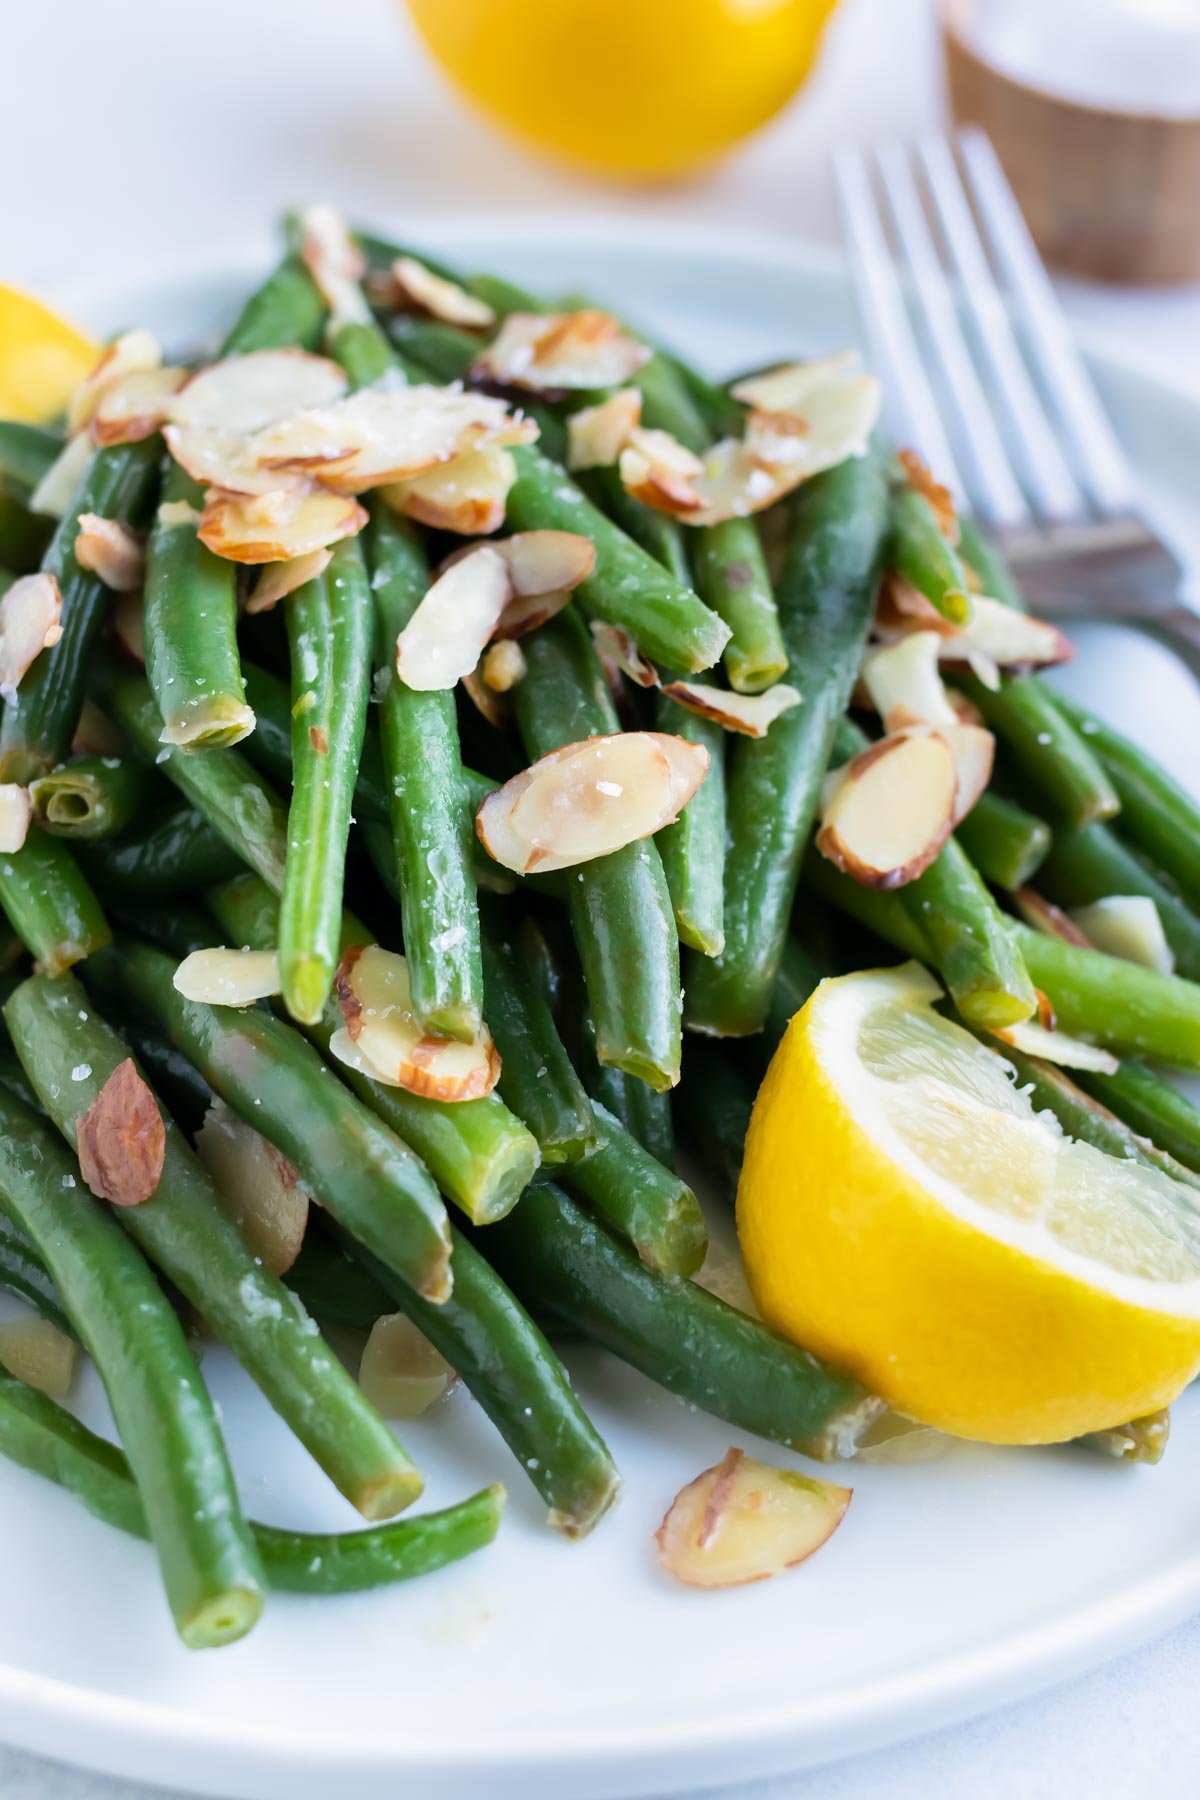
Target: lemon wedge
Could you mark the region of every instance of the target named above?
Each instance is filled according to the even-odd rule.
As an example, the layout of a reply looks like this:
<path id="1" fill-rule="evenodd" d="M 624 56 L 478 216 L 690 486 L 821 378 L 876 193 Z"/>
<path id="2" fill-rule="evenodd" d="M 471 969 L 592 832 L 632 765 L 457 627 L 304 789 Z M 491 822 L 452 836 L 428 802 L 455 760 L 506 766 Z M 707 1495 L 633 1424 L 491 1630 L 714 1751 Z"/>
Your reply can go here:
<path id="1" fill-rule="evenodd" d="M 738 1226 L 750 1287 L 764 1320 L 820 1355 L 847 1368 L 903 1413 L 955 1435 L 1000 1443 L 1054 1442 L 1107 1428 L 1168 1404 L 1200 1368 L 1200 1195 L 1154 1170 L 1113 1158 L 1065 1135 L 1051 1114 L 1036 1111 L 1003 1058 L 934 1010 L 941 988 L 916 963 L 825 981 L 790 1023 L 755 1104 L 738 1195 Z"/>
<path id="2" fill-rule="evenodd" d="M 64 409 L 71 394 L 99 359 L 102 347 L 31 295 L 0 283 L 0 417 L 32 422 L 48 421 Z"/>

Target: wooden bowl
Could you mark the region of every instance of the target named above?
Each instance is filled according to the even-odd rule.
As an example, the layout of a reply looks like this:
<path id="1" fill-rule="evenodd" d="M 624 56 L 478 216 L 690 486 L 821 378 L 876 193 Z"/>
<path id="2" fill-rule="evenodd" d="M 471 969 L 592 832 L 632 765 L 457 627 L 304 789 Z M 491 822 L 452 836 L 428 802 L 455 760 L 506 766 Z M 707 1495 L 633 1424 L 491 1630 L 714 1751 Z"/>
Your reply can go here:
<path id="1" fill-rule="evenodd" d="M 978 14 L 977 0 L 943 0 L 943 35 L 951 112 L 958 123 L 979 125 L 989 134 L 1044 258 L 1062 269 L 1099 279 L 1125 283 L 1174 283 L 1200 280 L 1200 117 L 1122 111 L 1080 103 L 1017 79 L 986 60 L 971 29 Z"/>

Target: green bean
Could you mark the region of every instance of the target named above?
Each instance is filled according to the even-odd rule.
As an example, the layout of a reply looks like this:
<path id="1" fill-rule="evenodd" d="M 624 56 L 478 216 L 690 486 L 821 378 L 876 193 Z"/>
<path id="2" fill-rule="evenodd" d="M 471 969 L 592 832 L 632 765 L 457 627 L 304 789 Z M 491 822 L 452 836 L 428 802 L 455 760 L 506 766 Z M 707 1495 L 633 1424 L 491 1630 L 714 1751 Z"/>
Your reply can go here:
<path id="1" fill-rule="evenodd" d="M 354 1241 L 347 1245 L 352 1257 L 363 1262 L 398 1307 L 410 1316 L 453 1368 L 492 1421 L 549 1509 L 549 1524 L 571 1538 L 586 1536 L 614 1501 L 621 1481 L 610 1453 L 578 1401 L 560 1361 L 524 1308 L 471 1242 L 452 1227 L 455 1288 L 445 1305 L 431 1307 Z M 522 1208 L 538 1190 L 530 1188 L 522 1201 Z M 497 1227 L 487 1227 L 488 1244 Z"/>
<path id="2" fill-rule="evenodd" d="M 981 795 L 972 809 L 956 828 L 961 846 L 985 880 L 1010 892 L 1028 884 L 1036 874 L 1050 849 L 1051 831 L 1046 823 L 1013 802 L 989 790 Z"/>
<path id="3" fill-rule="evenodd" d="M 550 1182 L 533 1185 L 516 1211 L 489 1233 L 502 1273 L 507 1272 L 523 1297 L 540 1311 L 573 1326 L 680 1397 L 738 1427 L 823 1460 L 846 1453 L 881 1407 L 859 1384 L 691 1282 L 668 1277 L 648 1267 L 602 1220 L 590 1215 Z"/>
<path id="4" fill-rule="evenodd" d="M 645 504 L 627 491 L 615 466 L 580 472 L 575 478 L 585 495 L 616 525 L 644 550 L 683 587 L 690 585 L 691 577 L 683 528 L 676 519 Z"/>
<path id="5" fill-rule="evenodd" d="M 33 1243 L 100 1374 L 137 1483 L 177 1630 L 189 1648 L 211 1647 L 243 1636 L 256 1622 L 262 1603 L 262 1568 L 242 1514 L 213 1406 L 173 1310 L 135 1244 L 84 1188 L 77 1165 L 50 1125 L 0 1092 L 0 1193 L 4 1206 Z"/>
<path id="6" fill-rule="evenodd" d="M 591 1154 L 563 1169 L 561 1179 L 607 1220 L 649 1266 L 672 1276 L 690 1276 L 702 1265 L 707 1247 L 707 1234 L 701 1210 L 692 1189 L 650 1155 L 613 1114 L 596 1101 L 593 1112 L 599 1142 Z"/>
<path id="7" fill-rule="evenodd" d="M 1120 1056 L 1141 1056 L 1183 1069 L 1200 1069 L 1200 988 L 1188 981 L 1061 941 L 1014 922 L 1011 931 L 1034 983 L 1049 996 L 1060 1030 L 1103 1046 Z"/>
<path id="8" fill-rule="evenodd" d="M 158 762 L 163 774 L 177 787 L 228 846 L 278 893 L 282 892 L 287 848 L 287 819 L 281 802 L 238 749 L 213 749 L 201 755 L 187 753 L 174 746 L 159 746 L 158 713 L 145 679 L 134 675 L 108 674 L 104 677 L 104 697 L 107 708 L 141 754 Z"/>
<path id="9" fill-rule="evenodd" d="M 422 1480 L 397 1441 L 317 1332 L 304 1308 L 250 1249 L 223 1207 L 203 1166 L 160 1106 L 166 1133 L 164 1164 L 154 1194 L 142 1204 L 121 1208 L 121 1220 L 142 1251 L 168 1275 L 236 1355 L 269 1400 L 342 1493 L 369 1519 L 385 1517 L 409 1504 L 421 1492 Z M 69 976 L 54 982 L 37 976 L 17 990 L 5 1010 L 16 1047 L 44 1106 L 67 1140 L 74 1145 L 79 1120 L 129 1053 L 126 1045 L 89 1004 L 83 988 Z M 101 991 L 123 991 L 126 956 L 114 951 L 93 969 Z M 173 964 L 153 951 L 146 951 L 169 986 Z"/>
<path id="10" fill-rule="evenodd" d="M 81 568 L 74 553 L 81 515 L 91 513 L 139 526 L 144 520 L 156 479 L 157 439 L 96 451 L 68 512 L 56 527 L 42 566 L 56 578 L 62 596 L 61 635 L 54 645 L 40 653 L 15 693 L 7 699 L 0 731 L 0 781 L 26 783 L 61 763 L 68 753 L 78 723 L 93 645 L 110 603 L 110 592 L 97 575 Z"/>
<path id="11" fill-rule="evenodd" d="M 1010 934 L 1007 921 L 957 841 L 951 837 L 933 863 L 917 879 L 895 890 L 900 907 L 929 942 L 933 962 L 965 1020 L 992 1028 L 1020 1022 L 1035 1013 L 1038 999 L 1019 947 Z"/>
<path id="12" fill-rule="evenodd" d="M 1057 705 L 1102 763 L 1117 792 L 1121 807 L 1121 830 L 1179 885 L 1190 905 L 1200 907 L 1200 808 L 1192 796 L 1144 751 L 1066 696 L 1057 694 Z"/>
<path id="13" fill-rule="evenodd" d="M 306 1232 L 298 1257 L 286 1275 L 286 1282 L 319 1321 L 361 1333 L 369 1333 L 378 1319 L 394 1310 L 394 1303 L 390 1296 L 361 1263 L 355 1261 L 341 1245 L 325 1234 L 320 1220 L 314 1220 Z"/>
<path id="14" fill-rule="evenodd" d="M 288 597 L 286 611 L 292 666 L 292 796 L 288 814 L 287 849 L 279 917 L 279 958 L 283 996 L 290 1015 L 305 1025 L 317 1021 L 329 996 L 338 960 L 345 864 L 354 788 L 365 729 L 370 688 L 373 629 L 373 600 L 361 549 L 352 539 L 336 544 L 328 570 Z"/>
<path id="15" fill-rule="evenodd" d="M 971 618 L 971 607 L 966 585 L 966 574 L 961 558 L 943 534 L 927 496 L 906 485 L 896 487 L 891 497 L 889 539 L 887 554 L 888 566 L 926 597 L 942 616 L 955 625 L 964 625 Z"/>
<path id="16" fill-rule="evenodd" d="M 188 1137 L 194 1137 L 203 1124 L 214 1097 L 203 1077 L 179 1051 L 142 1020 L 122 1007 L 118 996 L 106 995 L 106 1009 L 156 1094 L 161 1096 L 168 1109 Z"/>
<path id="17" fill-rule="evenodd" d="M 596 1055 L 595 1026 L 590 1014 L 585 1011 L 581 1020 L 577 1058 L 586 1089 L 594 1102 L 598 1101 L 619 1120 L 623 1128 L 662 1166 L 673 1170 L 676 1160 L 670 1093 L 654 1090 L 645 1082 L 614 1067 L 600 1064 Z"/>
<path id="18" fill-rule="evenodd" d="M 276 786 L 284 790 L 292 784 L 291 706 L 287 684 L 278 675 L 248 661 L 243 668 L 248 698 L 256 713 L 256 730 L 246 741 L 244 755 Z M 377 733 L 369 723 L 365 736 L 359 772 L 354 794 L 354 807 L 357 818 L 387 824 L 389 819 L 388 794 Z"/>
<path id="19" fill-rule="evenodd" d="M 338 1063 L 337 1072 L 354 1093 L 421 1157 L 441 1189 L 476 1223 L 487 1223 L 512 1207 L 537 1168 L 539 1154 L 535 1138 L 494 1093 L 484 1099 L 453 1103 L 431 1100 L 386 1086 Z M 273 948 L 276 937 L 276 906 L 268 889 L 254 876 L 247 875 L 211 891 L 205 897 L 234 944 L 259 949 Z M 330 1004 L 319 1022 L 307 1030 L 310 1038 L 324 1053 L 334 1030 L 342 1024 L 340 1012 Z M 351 920 L 351 936 L 359 943 L 368 941 L 371 934 Z"/>
<path id="20" fill-rule="evenodd" d="M 229 879 L 245 869 L 245 862 L 199 811 L 182 801 L 165 809 L 158 809 L 118 839 L 96 840 L 80 844 L 80 860 L 85 872 L 103 894 L 141 900 L 179 893 L 192 893 L 208 885 Z"/>
<path id="21" fill-rule="evenodd" d="M 31 512 L 26 502 L 26 496 L 0 476 L 0 562 L 15 574 L 35 571 L 42 561 L 53 530 L 53 522 L 45 516 Z"/>
<path id="22" fill-rule="evenodd" d="M 68 763 L 31 783 L 29 791 L 34 820 L 45 830 L 55 835 L 80 839 L 108 838 L 126 831 L 154 800 L 161 787 L 152 769 L 136 759 L 90 756 Z"/>
<path id="23" fill-rule="evenodd" d="M 1074 1080 L 1135 1132 L 1195 1173 L 1200 1173 L 1200 1109 L 1168 1081 L 1134 1059 L 1123 1060 L 1114 1074 L 1076 1071 Z"/>
<path id="24" fill-rule="evenodd" d="M 1200 979 L 1200 919 L 1167 881 L 1104 824 L 1096 824 L 1055 833 L 1053 846 L 1039 874 L 1038 889 L 1061 907 L 1078 907 L 1109 896 L 1142 896 L 1152 899 L 1174 957 L 1177 973 L 1190 980 Z"/>
<path id="25" fill-rule="evenodd" d="M 714 1178 L 723 1198 L 732 1203 L 737 1190 L 755 1089 L 723 1045 L 695 1036 L 686 1043 L 684 1058 L 684 1074 L 677 1095 L 677 1108 L 688 1130 L 689 1141 L 699 1153 L 706 1176 Z"/>
<path id="26" fill-rule="evenodd" d="M 0 1211 L 0 1287 L 28 1304 L 66 1336 L 75 1338 L 75 1329 L 63 1309 L 60 1297 L 46 1266 L 26 1235 L 6 1213 Z M 33 1110 L 35 1117 L 38 1109 L 35 1100 Z"/>
<path id="27" fill-rule="evenodd" d="M 839 871 L 811 845 L 806 850 L 803 865 L 804 887 L 906 956 L 932 964 L 933 956 L 922 922 L 910 916 L 901 901 L 899 890 L 885 891 L 864 886 Z"/>
<path id="28" fill-rule="evenodd" d="M 488 913 L 483 938 L 483 962 L 488 1025 L 501 1057 L 500 1096 L 535 1134 L 544 1164 L 573 1163 L 595 1151 L 599 1138 L 589 1099 L 568 1057 L 543 994 L 522 967 L 506 924 L 496 913 Z"/>
<path id="29" fill-rule="evenodd" d="M 0 421 L 0 477 L 30 491 L 36 488 L 64 448 L 65 441 L 60 432 L 35 424 L 8 419 Z"/>
<path id="30" fill-rule="evenodd" d="M 598 1059 L 658 1088 L 671 1087 L 678 1078 L 680 1055 L 680 1006 L 678 942 L 662 861 L 653 842 L 642 840 L 572 870 L 566 884 L 571 920 L 595 1024 Z M 528 674 L 514 689 L 515 714 L 529 755 L 535 759 L 568 742 L 619 730 L 617 717 L 587 632 L 571 608 L 524 640 Z"/>
<path id="31" fill-rule="evenodd" d="M 691 548 L 696 589 L 702 600 L 730 627 L 731 636 L 722 655 L 731 686 L 738 692 L 758 693 L 779 679 L 788 671 L 788 656 L 781 632 L 776 601 L 756 524 L 750 518 L 736 518 L 694 532 Z"/>
<path id="32" fill-rule="evenodd" d="M 807 483 L 801 491 L 788 561 L 779 589 L 779 607 L 791 673 L 805 694 L 804 704 L 776 719 L 765 739 L 740 741 L 730 751 L 727 773 L 728 848 L 725 873 L 725 945 L 720 957 L 690 958 L 686 979 L 688 1024 L 713 1035 L 748 1035 L 760 1029 L 766 1016 L 791 913 L 801 857 L 826 770 L 836 724 L 850 697 L 871 616 L 885 533 L 887 488 L 878 460 L 872 455 L 849 461 Z"/>
<path id="33" fill-rule="evenodd" d="M 38 963 L 51 974 L 58 974 L 110 941 L 111 933 L 100 903 L 64 840 L 31 830 L 21 850 L 0 855 L 0 904 L 11 925 Z"/>
<path id="34" fill-rule="evenodd" d="M 120 958 L 122 992 L 198 1067 L 216 1093 L 290 1159 L 322 1205 L 418 1290 L 436 1302 L 445 1298 L 451 1287 L 448 1222 L 434 1183 L 416 1155 L 339 1082 L 314 1049 L 293 1029 L 261 1008 L 238 1011 L 185 1000 L 174 987 L 172 959 L 143 945 L 127 944 Z"/>
<path id="35" fill-rule="evenodd" d="M 40 1103 L 29 1084 L 23 1068 L 15 1054 L 6 1048 L 0 1051 L 0 1085 L 23 1104 L 36 1112 L 41 1111 Z"/>
<path id="36" fill-rule="evenodd" d="M 725 731 L 717 721 L 699 717 L 663 694 L 657 700 L 656 728 L 702 746 L 710 756 L 708 771 L 700 788 L 675 821 L 655 835 L 668 886 L 680 942 L 707 956 L 719 955 L 724 945 L 724 875 L 726 851 L 725 766 Z"/>
<path id="37" fill-rule="evenodd" d="M 360 1591 L 425 1574 L 457 1560 L 494 1540 L 504 1506 L 504 1488 L 494 1484 L 452 1507 L 430 1514 L 346 1534 L 298 1532 L 252 1523 L 250 1527 L 270 1588 L 309 1594 L 334 1594 Z M 145 1510 L 120 1449 L 95 1434 L 54 1401 L 6 1375 L 0 1378 L 0 1454 L 71 1492 L 100 1520 L 136 1537 L 148 1536 Z"/>
<path id="38" fill-rule="evenodd" d="M 1073 1441 L 1079 1446 L 1115 1459 L 1151 1465 L 1158 1464 L 1165 1452 L 1170 1432 L 1170 1412 L 1164 1408 L 1123 1425 L 1087 1434 Z"/>

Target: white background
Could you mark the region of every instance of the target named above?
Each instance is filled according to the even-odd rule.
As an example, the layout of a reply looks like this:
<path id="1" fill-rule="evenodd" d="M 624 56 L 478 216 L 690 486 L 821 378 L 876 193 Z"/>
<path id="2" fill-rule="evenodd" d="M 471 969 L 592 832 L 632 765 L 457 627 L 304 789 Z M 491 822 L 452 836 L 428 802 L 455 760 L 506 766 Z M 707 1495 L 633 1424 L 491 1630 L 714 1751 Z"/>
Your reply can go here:
<path id="1" fill-rule="evenodd" d="M 287 204 L 325 196 L 363 218 L 501 207 L 731 224 L 829 239 L 837 234 L 825 163 L 833 143 L 914 134 L 939 122 L 941 101 L 934 27 L 928 0 L 843 0 L 818 76 L 799 104 L 725 169 L 686 189 L 630 192 L 580 181 L 528 158 L 467 116 L 433 74 L 390 0 L 207 0 L 199 7 L 162 0 L 3 0 L 5 90 L 0 127 L 0 276 L 48 294 L 157 266 L 264 243 L 277 211 Z M 1200 1785 L 1200 1626 L 1198 1621 L 1088 1679 L 968 1725 L 804 1777 L 721 1791 L 720 1800 L 879 1800 L 986 1794 L 993 1800 L 1081 1794 L 1112 1800 L 1138 1789 L 1160 1800 L 1191 1800 Z M 1200 294 L 1091 290 L 1072 283 L 1064 292 L 1073 315 L 1122 338 L 1144 358 L 1200 394 Z M 130 1800 L 150 1790 L 82 1775 L 0 1748 L 0 1792 L 6 1800 Z"/>

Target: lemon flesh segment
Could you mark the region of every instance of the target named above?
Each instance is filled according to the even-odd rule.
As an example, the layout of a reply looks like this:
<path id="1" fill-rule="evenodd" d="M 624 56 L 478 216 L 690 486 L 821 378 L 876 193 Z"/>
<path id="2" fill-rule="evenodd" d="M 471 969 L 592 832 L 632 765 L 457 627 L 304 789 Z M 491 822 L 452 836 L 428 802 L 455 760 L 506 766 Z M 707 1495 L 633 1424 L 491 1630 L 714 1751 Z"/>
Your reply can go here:
<path id="1" fill-rule="evenodd" d="M 101 346 L 32 296 L 0 283 L 0 417 L 30 422 L 47 422 L 63 410 L 76 386 L 89 374 L 101 355 Z"/>
<path id="2" fill-rule="evenodd" d="M 1153 1169 L 1115 1159 L 1066 1136 L 1052 1115 L 1037 1111 L 1002 1057 L 933 1009 L 941 990 L 916 964 L 896 970 L 868 971 L 824 983 L 792 1022 L 755 1104 L 738 1201 L 738 1224 L 751 1288 L 764 1319 L 819 1354 L 844 1365 L 903 1412 L 957 1435 L 999 1442 L 1055 1442 L 1112 1425 L 1169 1403 L 1200 1366 L 1200 1212 L 1196 1194 Z"/>

